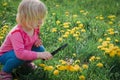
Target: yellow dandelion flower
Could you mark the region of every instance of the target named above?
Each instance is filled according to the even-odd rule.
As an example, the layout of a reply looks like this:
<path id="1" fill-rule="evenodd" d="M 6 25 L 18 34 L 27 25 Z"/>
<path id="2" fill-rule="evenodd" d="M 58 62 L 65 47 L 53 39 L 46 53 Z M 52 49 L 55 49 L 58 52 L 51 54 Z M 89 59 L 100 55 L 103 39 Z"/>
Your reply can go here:
<path id="1" fill-rule="evenodd" d="M 104 46 L 99 46 L 96 48 L 100 49 Z"/>
<path id="2" fill-rule="evenodd" d="M 63 22 L 63 27 L 65 28 L 69 28 L 69 24 L 71 24 L 69 22 L 65 22 L 64 24 Z"/>
<path id="3" fill-rule="evenodd" d="M 75 22 L 78 24 L 79 24 L 82 22 L 80 21 Z"/>
<path id="4" fill-rule="evenodd" d="M 57 4 L 56 7 L 57 7 L 61 6 Z"/>
<path id="5" fill-rule="evenodd" d="M 114 15 L 109 15 L 108 17 L 109 19 L 114 18 L 116 18 L 116 16 Z"/>
<path id="6" fill-rule="evenodd" d="M 86 16 L 88 13 L 89 12 L 86 12 L 82 14 Z"/>
<path id="7" fill-rule="evenodd" d="M 52 13 L 53 16 L 57 15 L 55 14 L 57 13 Z"/>
<path id="8" fill-rule="evenodd" d="M 117 25 L 120 26 L 120 23 Z"/>
<path id="9" fill-rule="evenodd" d="M 67 62 L 63 60 L 59 60 L 60 63 L 61 61 L 61 64 L 66 64 Z"/>
<path id="10" fill-rule="evenodd" d="M 116 33 L 114 31 L 110 31 L 108 34 L 112 35 Z"/>
<path id="11" fill-rule="evenodd" d="M 69 28 L 69 25 L 64 25 L 63 27 L 65 28 Z"/>
<path id="12" fill-rule="evenodd" d="M 39 64 L 40 67 L 45 67 L 47 65 L 43 64 Z"/>
<path id="13" fill-rule="evenodd" d="M 8 26 L 6 25 L 4 25 L 3 28 L 8 28 Z"/>
<path id="14" fill-rule="evenodd" d="M 80 28 L 80 29 L 84 27 L 84 25 L 82 23 L 77 26 Z"/>
<path id="15" fill-rule="evenodd" d="M 79 40 L 81 39 L 78 37 L 76 37 L 77 42 Z"/>
<path id="16" fill-rule="evenodd" d="M 81 28 L 77 27 L 74 27 L 77 29 L 75 30 L 79 30 Z M 77 31 L 77 33 L 78 32 L 80 31 Z"/>
<path id="17" fill-rule="evenodd" d="M 96 66 L 101 68 L 102 66 L 103 68 L 103 64 L 102 63 L 98 63 L 97 65 L 96 63 Z"/>
<path id="18" fill-rule="evenodd" d="M 84 75 L 80 75 L 79 78 L 81 80 L 85 80 L 85 76 Z"/>
<path id="19" fill-rule="evenodd" d="M 114 57 L 116 55 L 116 51 L 111 51 L 109 54 L 110 57 Z"/>
<path id="20" fill-rule="evenodd" d="M 106 40 L 109 41 L 112 39 L 109 37 L 107 37 Z"/>
<path id="21" fill-rule="evenodd" d="M 0 40 L 1 40 L 5 37 L 2 36 L 0 36 Z"/>
<path id="22" fill-rule="evenodd" d="M 96 57 L 96 60 L 100 60 L 101 58 L 100 57 Z"/>
<path id="23" fill-rule="evenodd" d="M 66 32 L 64 30 L 60 30 L 61 33 Z"/>
<path id="24" fill-rule="evenodd" d="M 103 41 L 101 37 L 98 41 L 98 42 L 102 42 Z"/>
<path id="25" fill-rule="evenodd" d="M 100 49 L 105 51 L 105 53 L 109 53 L 111 51 L 107 48 L 102 47 L 102 48 Z"/>
<path id="26" fill-rule="evenodd" d="M 52 28 L 51 32 L 57 32 L 57 28 Z"/>
<path id="27" fill-rule="evenodd" d="M 70 33 L 70 34 L 74 34 L 75 32 L 75 30 L 71 30 Z"/>
<path id="28" fill-rule="evenodd" d="M 119 56 L 120 58 L 120 47 L 117 51 L 117 56 Z"/>
<path id="29" fill-rule="evenodd" d="M 94 18 L 99 19 L 99 17 L 97 16 Z"/>
<path id="30" fill-rule="evenodd" d="M 61 23 L 58 19 L 56 22 L 57 26 L 58 25 Z"/>
<path id="31" fill-rule="evenodd" d="M 81 29 L 81 32 L 86 32 L 86 30 L 85 29 Z"/>
<path id="32" fill-rule="evenodd" d="M 6 6 L 9 4 L 6 2 L 5 2 L 1 5 Z"/>
<path id="33" fill-rule="evenodd" d="M 79 71 L 81 69 L 79 65 L 75 64 L 77 65 L 74 65 L 74 69 L 75 71 Z"/>
<path id="34" fill-rule="evenodd" d="M 69 38 L 67 37 L 69 36 L 64 34 L 63 37 L 65 38 Z"/>
<path id="35" fill-rule="evenodd" d="M 72 65 L 66 65 L 66 69 L 70 71 L 76 71 L 74 66 Z"/>
<path id="36" fill-rule="evenodd" d="M 93 56 L 88 60 L 90 61 L 94 61 L 95 60 L 95 56 Z"/>
<path id="37" fill-rule="evenodd" d="M 71 29 L 67 29 L 67 33 L 68 31 L 70 34 Z"/>
<path id="38" fill-rule="evenodd" d="M 104 36 L 107 36 L 107 34 L 104 34 Z"/>
<path id="39" fill-rule="evenodd" d="M 114 29 L 112 28 L 110 28 L 106 31 L 111 32 L 109 31 L 114 31 Z"/>
<path id="40" fill-rule="evenodd" d="M 54 69 L 53 66 L 46 66 L 45 65 L 44 70 L 50 71 Z"/>
<path id="41" fill-rule="evenodd" d="M 119 42 L 119 40 L 117 39 L 115 39 L 115 42 Z"/>
<path id="42" fill-rule="evenodd" d="M 59 70 L 54 70 L 53 74 L 56 75 L 60 74 L 59 73 Z"/>
<path id="43" fill-rule="evenodd" d="M 109 21 L 108 24 L 112 25 L 114 23 L 111 21 Z"/>
<path id="44" fill-rule="evenodd" d="M 74 37 L 78 37 L 80 35 L 77 34 L 73 34 Z"/>
<path id="45" fill-rule="evenodd" d="M 80 60 L 75 60 L 75 63 L 80 63 Z"/>
<path id="46" fill-rule="evenodd" d="M 84 10 L 80 10 L 80 13 L 86 12 Z"/>
<path id="47" fill-rule="evenodd" d="M 75 26 L 74 28 L 72 28 L 73 31 L 77 31 L 76 30 Z"/>
<path id="48" fill-rule="evenodd" d="M 77 18 L 78 15 L 74 14 L 76 15 L 73 15 L 73 18 Z"/>
<path id="49" fill-rule="evenodd" d="M 83 69 L 88 69 L 88 65 L 86 64 L 84 64 L 82 65 Z"/>
<path id="50" fill-rule="evenodd" d="M 69 35 L 70 34 L 67 30 L 67 32 L 65 32 L 65 35 Z"/>
<path id="51" fill-rule="evenodd" d="M 76 34 L 80 35 L 80 32 L 78 31 L 76 31 Z"/>
<path id="52" fill-rule="evenodd" d="M 60 65 L 56 67 L 58 68 L 56 69 L 61 70 L 66 70 L 66 66 Z"/>
<path id="53" fill-rule="evenodd" d="M 109 39 L 110 40 L 109 36 L 108 38 L 105 39 L 109 41 L 103 41 L 102 44 L 103 47 L 108 46 L 109 42 L 110 43 Z"/>
<path id="54" fill-rule="evenodd" d="M 114 44 L 110 43 L 109 44 L 109 49 L 113 50 L 115 48 Z"/>
<path id="55" fill-rule="evenodd" d="M 60 38 L 57 39 L 59 40 L 60 42 L 64 39 L 60 37 Z"/>
<path id="56" fill-rule="evenodd" d="M 73 56 L 76 57 L 76 53 L 73 53 Z"/>
<path id="57" fill-rule="evenodd" d="M 69 14 L 69 12 L 65 12 L 65 15 L 68 16 Z"/>
<path id="58" fill-rule="evenodd" d="M 99 17 L 100 20 L 104 20 L 104 17 L 102 16 Z"/>
<path id="59" fill-rule="evenodd" d="M 67 22 L 63 23 L 63 26 L 69 25 L 70 23 L 71 22 Z"/>
<path id="60" fill-rule="evenodd" d="M 114 21 L 116 20 L 112 18 L 112 19 L 109 20 Z"/>

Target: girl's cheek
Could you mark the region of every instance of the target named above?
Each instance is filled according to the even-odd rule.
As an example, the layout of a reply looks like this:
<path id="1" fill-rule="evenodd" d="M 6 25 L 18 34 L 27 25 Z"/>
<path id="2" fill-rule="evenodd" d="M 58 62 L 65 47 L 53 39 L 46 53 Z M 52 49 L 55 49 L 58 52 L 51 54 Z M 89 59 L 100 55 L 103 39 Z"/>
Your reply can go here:
<path id="1" fill-rule="evenodd" d="M 41 20 L 39 20 L 38 23 L 40 25 L 44 22 Z"/>

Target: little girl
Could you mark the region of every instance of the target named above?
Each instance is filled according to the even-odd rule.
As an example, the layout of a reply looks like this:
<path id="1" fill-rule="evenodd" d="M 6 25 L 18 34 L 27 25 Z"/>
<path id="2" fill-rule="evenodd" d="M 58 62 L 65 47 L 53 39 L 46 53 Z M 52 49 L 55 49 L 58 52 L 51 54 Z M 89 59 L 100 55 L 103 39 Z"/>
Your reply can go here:
<path id="1" fill-rule="evenodd" d="M 18 24 L 10 31 L 6 37 L 5 41 L 3 43 L 0 48 L 0 62 L 3 66 L 2 71 L 0 73 L 0 80 L 12 80 L 12 76 L 11 74 L 13 70 L 26 63 L 28 64 L 29 63 L 35 60 L 39 59 L 43 59 L 47 60 L 52 58 L 52 56 L 48 51 L 47 53 L 42 45 L 41 39 L 39 37 L 39 32 L 40 28 L 42 25 L 45 17 L 47 13 L 47 11 L 46 7 L 43 2 L 42 2 L 38 0 L 22 0 L 20 4 L 19 3 L 18 11 L 17 15 L 16 20 Z"/>

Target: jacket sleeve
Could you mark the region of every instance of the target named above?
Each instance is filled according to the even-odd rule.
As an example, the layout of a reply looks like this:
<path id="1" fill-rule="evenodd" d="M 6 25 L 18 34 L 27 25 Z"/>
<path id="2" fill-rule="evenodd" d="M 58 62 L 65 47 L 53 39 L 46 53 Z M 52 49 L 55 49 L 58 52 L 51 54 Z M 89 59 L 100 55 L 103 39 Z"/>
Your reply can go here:
<path id="1" fill-rule="evenodd" d="M 12 45 L 13 47 L 13 49 L 15 53 L 16 57 L 22 60 L 27 60 L 25 61 L 29 60 L 33 60 L 37 59 L 37 53 L 33 51 L 25 50 L 24 46 L 24 42 L 22 38 L 22 36 L 20 32 L 16 32 L 12 34 L 12 32 L 9 37 Z"/>

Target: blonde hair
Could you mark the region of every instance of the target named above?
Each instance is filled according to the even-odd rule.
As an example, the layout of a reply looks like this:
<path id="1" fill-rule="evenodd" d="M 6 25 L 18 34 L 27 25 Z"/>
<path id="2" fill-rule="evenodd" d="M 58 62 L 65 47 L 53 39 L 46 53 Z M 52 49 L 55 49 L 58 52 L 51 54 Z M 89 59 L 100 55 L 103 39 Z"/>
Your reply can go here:
<path id="1" fill-rule="evenodd" d="M 33 23 L 37 23 L 38 20 L 44 20 L 45 17 L 47 13 L 47 9 L 44 3 L 38 0 L 22 0 L 18 7 L 18 11 L 16 19 L 18 24 L 25 25 L 23 24 L 30 25 Z"/>

